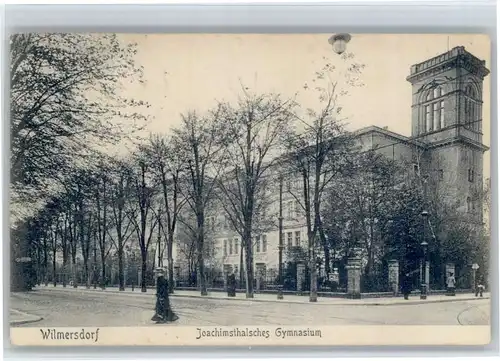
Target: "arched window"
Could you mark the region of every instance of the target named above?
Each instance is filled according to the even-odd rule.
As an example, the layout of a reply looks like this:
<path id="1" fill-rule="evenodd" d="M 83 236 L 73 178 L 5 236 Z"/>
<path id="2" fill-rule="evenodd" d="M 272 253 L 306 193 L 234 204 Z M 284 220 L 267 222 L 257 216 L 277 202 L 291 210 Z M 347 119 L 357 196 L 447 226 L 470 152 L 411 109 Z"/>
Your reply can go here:
<path id="1" fill-rule="evenodd" d="M 465 89 L 465 100 L 464 104 L 465 108 L 465 127 L 475 130 L 479 129 L 478 119 L 479 121 L 479 106 L 477 102 L 477 94 L 473 84 L 468 84 Z"/>
<path id="2" fill-rule="evenodd" d="M 472 210 L 472 202 L 470 197 L 467 197 L 467 212 L 471 212 Z"/>
<path id="3" fill-rule="evenodd" d="M 474 98 L 476 97 L 476 93 L 473 86 L 470 84 L 468 85 L 467 85 L 465 93 L 466 93 L 466 95 L 472 98 Z"/>
<path id="4" fill-rule="evenodd" d="M 444 114 L 444 101 L 442 97 L 444 93 L 441 86 L 437 86 L 428 90 L 425 100 L 426 102 L 424 110 L 425 114 L 424 128 L 424 132 L 428 132 L 435 131 L 439 130 L 445 127 Z"/>

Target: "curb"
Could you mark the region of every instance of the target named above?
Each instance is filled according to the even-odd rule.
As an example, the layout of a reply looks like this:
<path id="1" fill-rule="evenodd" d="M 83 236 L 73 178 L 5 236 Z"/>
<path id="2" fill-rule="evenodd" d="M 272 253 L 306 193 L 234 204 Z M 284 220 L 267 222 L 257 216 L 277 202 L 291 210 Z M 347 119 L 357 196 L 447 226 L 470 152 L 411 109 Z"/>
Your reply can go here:
<path id="1" fill-rule="evenodd" d="M 482 298 L 471 297 L 465 298 L 458 298 L 450 297 L 450 299 L 431 300 L 419 301 L 407 301 L 409 302 L 400 301 L 392 303 L 376 302 L 354 303 L 345 302 L 339 303 L 306 302 L 300 301 L 288 300 L 285 298 L 282 300 L 276 300 L 252 298 L 227 298 L 208 296 L 175 294 L 175 293 L 168 296 L 174 298 L 186 298 L 205 299 L 216 300 L 239 301 L 253 302 L 270 303 L 295 304 L 311 304 L 323 306 L 386 306 L 417 305 L 435 303 L 457 302 L 464 301 L 468 301 L 484 299 L 490 299 L 489 295 Z M 135 293 L 124 291 L 109 291 L 80 289 L 81 292 L 90 292 L 104 294 L 108 293 L 113 294 L 127 294 L 141 296 L 141 297 L 148 296 L 155 296 L 155 293 L 145 293 L 139 292 Z M 73 290 L 69 292 L 74 292 Z"/>
<path id="2" fill-rule="evenodd" d="M 283 299 L 284 300 L 267 300 L 251 298 L 247 299 L 237 298 L 225 298 L 206 296 L 184 295 L 176 295 L 174 294 L 169 297 L 188 298 L 208 299 L 219 300 L 237 301 L 258 302 L 277 303 L 300 304 L 313 304 L 323 306 L 386 306 L 417 305 L 434 303 L 438 303 L 457 302 L 463 301 L 480 300 L 477 298 L 467 298 L 439 300 L 414 301 L 404 302 L 387 303 L 377 302 L 355 303 L 329 303 L 309 302 L 295 301 Z M 484 297 L 481 299 L 488 299 L 491 297 Z"/>
<path id="3" fill-rule="evenodd" d="M 490 297 L 486 297 L 480 298 L 471 297 L 469 298 L 450 299 L 440 300 L 433 300 L 419 301 L 400 302 L 389 304 L 391 303 L 368 303 L 364 305 L 384 306 L 417 305 L 427 304 L 434 303 L 447 303 L 452 302 L 471 301 L 485 299 L 490 299 Z"/>
<path id="4" fill-rule="evenodd" d="M 12 309 L 10 309 L 10 311 L 21 315 L 27 318 L 27 319 L 16 321 L 10 321 L 9 324 L 11 326 L 16 326 L 37 322 L 43 320 L 43 317 L 29 314 L 18 310 Z"/>

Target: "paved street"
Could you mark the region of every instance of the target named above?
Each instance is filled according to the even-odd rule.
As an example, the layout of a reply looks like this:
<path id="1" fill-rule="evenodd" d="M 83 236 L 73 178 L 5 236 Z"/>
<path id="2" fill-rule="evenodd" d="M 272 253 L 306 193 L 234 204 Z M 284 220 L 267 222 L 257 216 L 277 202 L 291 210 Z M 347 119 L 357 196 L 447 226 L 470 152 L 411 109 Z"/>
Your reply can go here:
<path id="1" fill-rule="evenodd" d="M 321 304 L 248 301 L 244 300 L 206 299 L 191 297 L 171 297 L 171 303 L 181 319 L 167 327 L 186 325 L 211 326 L 248 325 L 373 325 L 380 324 L 397 325 L 488 325 L 490 317 L 490 299 L 467 300 L 458 298 L 452 302 L 433 302 L 417 304 L 398 303 L 377 305 L 345 300 L 336 304 Z M 10 308 L 26 314 L 43 317 L 39 322 L 19 324 L 18 327 L 50 326 L 58 327 L 69 326 L 99 326 L 146 326 L 155 324 L 149 320 L 153 314 L 154 302 L 154 292 L 150 291 L 146 294 L 136 293 L 98 292 L 81 289 L 42 288 L 32 292 L 11 294 Z"/>

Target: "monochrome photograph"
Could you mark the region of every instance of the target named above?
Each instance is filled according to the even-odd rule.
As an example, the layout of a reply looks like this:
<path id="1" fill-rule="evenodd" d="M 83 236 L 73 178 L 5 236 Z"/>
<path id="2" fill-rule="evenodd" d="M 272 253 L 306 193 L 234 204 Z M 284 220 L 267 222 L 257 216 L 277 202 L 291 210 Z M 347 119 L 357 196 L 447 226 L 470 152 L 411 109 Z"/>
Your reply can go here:
<path id="1" fill-rule="evenodd" d="M 375 337 L 387 326 L 429 326 L 423 341 L 489 344 L 491 316 L 490 225 L 491 192 L 490 179 L 490 38 L 480 34 L 142 34 L 108 33 L 17 33 L 10 36 L 10 195 L 10 294 L 8 301 L 11 342 L 18 345 L 65 344 L 137 344 L 129 332 L 151 344 L 293 344 L 348 344 L 354 333 L 329 341 L 329 331 L 355 325 Z M 395 342 L 403 342 L 421 331 L 393 331 Z"/>

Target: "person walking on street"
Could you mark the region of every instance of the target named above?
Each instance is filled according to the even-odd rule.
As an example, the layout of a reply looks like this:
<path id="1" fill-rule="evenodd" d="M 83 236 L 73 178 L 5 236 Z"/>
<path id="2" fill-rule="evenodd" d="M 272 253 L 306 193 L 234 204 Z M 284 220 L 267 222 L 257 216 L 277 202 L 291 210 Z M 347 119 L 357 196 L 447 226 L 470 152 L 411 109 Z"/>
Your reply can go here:
<path id="1" fill-rule="evenodd" d="M 402 292 L 405 300 L 408 300 L 411 293 L 411 282 L 410 275 L 411 274 L 407 273 L 403 276 L 402 283 Z"/>
<path id="2" fill-rule="evenodd" d="M 451 296 L 455 296 L 455 287 L 456 281 L 454 276 L 453 273 L 449 273 L 447 280 L 447 287 L 448 295 Z"/>
<path id="3" fill-rule="evenodd" d="M 475 293 L 475 297 L 478 297 L 478 294 L 481 297 L 483 297 L 483 294 L 485 287 L 483 284 L 482 279 L 480 279 L 476 288 Z"/>
<path id="4" fill-rule="evenodd" d="M 163 268 L 156 268 L 157 278 L 157 286 L 155 314 L 151 320 L 157 323 L 163 323 L 176 321 L 179 317 L 174 313 L 170 306 L 168 290 L 168 283 L 165 277 L 165 272 Z"/>
<path id="5" fill-rule="evenodd" d="M 236 278 L 234 272 L 234 270 L 228 277 L 228 282 L 227 286 L 228 290 L 228 296 L 231 297 L 235 297 L 236 295 Z"/>

